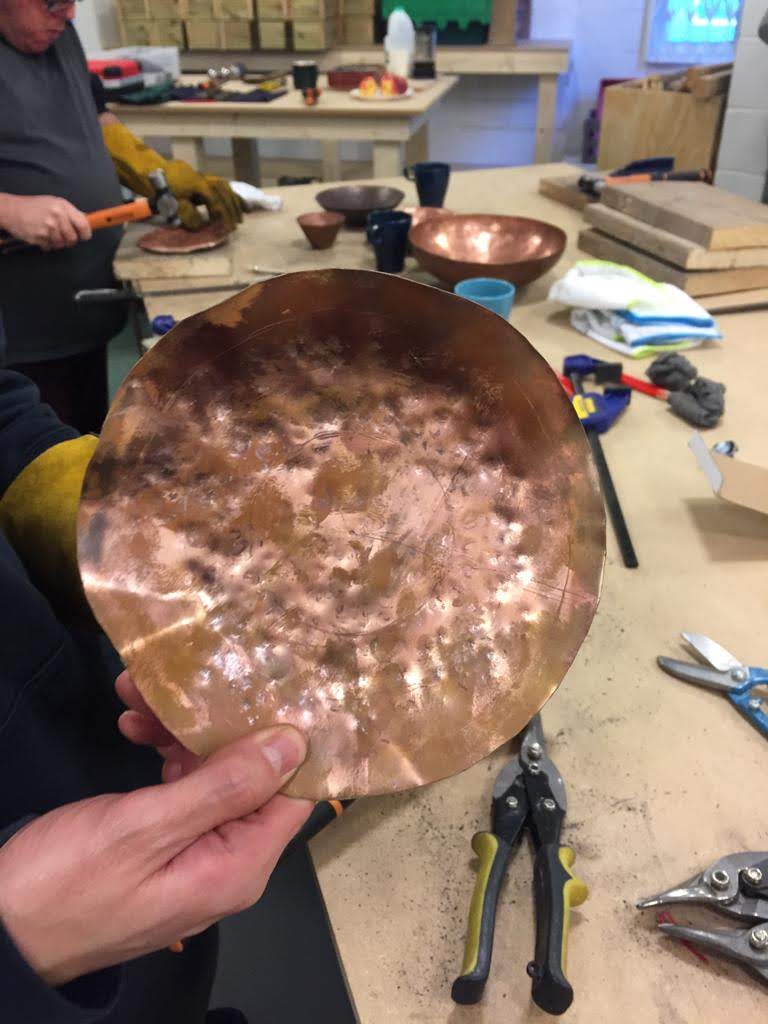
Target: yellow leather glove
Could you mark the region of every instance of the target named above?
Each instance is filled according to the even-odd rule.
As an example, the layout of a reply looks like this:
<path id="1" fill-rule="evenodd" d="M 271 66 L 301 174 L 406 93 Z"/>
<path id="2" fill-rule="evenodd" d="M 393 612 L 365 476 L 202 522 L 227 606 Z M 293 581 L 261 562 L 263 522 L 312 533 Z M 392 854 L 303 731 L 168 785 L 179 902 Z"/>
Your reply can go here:
<path id="1" fill-rule="evenodd" d="M 210 220 L 222 220 L 229 231 L 233 231 L 243 218 L 243 209 L 239 198 L 223 178 L 202 175 L 185 162 L 178 160 L 167 160 L 147 146 L 118 121 L 102 125 L 104 142 L 113 160 L 120 182 L 137 194 L 151 198 L 155 193 L 147 175 L 157 168 L 164 170 L 169 187 L 179 202 L 179 217 L 184 227 L 194 231 L 203 226 L 205 222 L 196 205 L 206 205 Z"/>
<path id="2" fill-rule="evenodd" d="M 28 464 L 8 488 L 0 502 L 0 527 L 21 559 L 36 586 L 48 599 L 61 619 L 69 624 L 93 622 L 82 587 L 77 559 L 76 524 L 84 476 L 99 439 L 93 436 L 84 436 L 54 445 Z"/>

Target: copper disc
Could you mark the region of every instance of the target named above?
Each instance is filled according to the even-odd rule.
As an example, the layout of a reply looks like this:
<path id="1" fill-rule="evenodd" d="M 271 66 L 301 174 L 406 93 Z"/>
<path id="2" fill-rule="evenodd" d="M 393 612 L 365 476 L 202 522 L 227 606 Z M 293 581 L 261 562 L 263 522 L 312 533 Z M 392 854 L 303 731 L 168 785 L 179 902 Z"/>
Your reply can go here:
<path id="1" fill-rule="evenodd" d="M 217 221 L 206 224 L 195 232 L 185 228 L 166 226 L 158 228 L 143 235 L 138 240 L 137 245 L 146 251 L 157 254 L 184 255 L 219 247 L 227 243 L 230 232 L 223 222 Z"/>
<path id="2" fill-rule="evenodd" d="M 160 720 L 189 748 L 205 754 L 253 728 L 289 721 L 310 736 L 311 754 L 286 791 L 318 799 L 398 791 L 444 777 L 473 764 L 518 731 L 558 686 L 589 628 L 597 603 L 604 557 L 604 513 L 585 434 L 555 375 L 527 341 L 503 319 L 472 302 L 388 274 L 333 270 L 292 274 L 256 285 L 175 327 L 136 365 L 115 399 L 86 477 L 79 523 L 80 568 L 91 605 Z"/>

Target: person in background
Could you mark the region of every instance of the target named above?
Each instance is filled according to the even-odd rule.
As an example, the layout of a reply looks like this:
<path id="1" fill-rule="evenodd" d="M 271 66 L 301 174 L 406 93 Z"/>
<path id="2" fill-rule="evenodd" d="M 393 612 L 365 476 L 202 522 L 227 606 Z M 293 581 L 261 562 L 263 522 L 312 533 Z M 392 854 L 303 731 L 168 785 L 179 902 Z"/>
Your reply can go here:
<path id="1" fill-rule="evenodd" d="M 172 191 L 180 201 L 180 218 L 192 230 L 204 222 L 197 205 L 205 205 L 211 219 L 223 220 L 231 230 L 243 216 L 240 201 L 223 179 L 202 175 L 182 161 L 166 160 L 135 138 L 105 107 L 100 82 L 93 83 L 74 26 L 75 3 L 64 0 L 0 0 L 0 231 L 36 248 L 0 255 L 0 306 L 6 323 L 8 364 L 32 378 L 61 419 L 83 433 L 99 430 L 107 409 L 106 343 L 125 325 L 126 309 L 120 304 L 76 305 L 76 291 L 115 286 L 112 263 L 121 235 L 120 227 L 91 231 L 85 214 L 122 203 L 121 182 L 141 195 L 153 195 L 148 172 L 163 167 Z"/>
<path id="2" fill-rule="evenodd" d="M 278 794 L 306 754 L 304 739 L 288 726 L 261 731 L 235 742 L 203 762 L 176 743 L 145 705 L 126 672 L 119 677 L 116 691 L 129 710 L 124 711 L 112 685 L 116 672 L 85 603 L 76 566 L 75 522 L 83 476 L 97 441 L 62 425 L 27 378 L 0 368 L 0 592 L 4 597 L 0 628 L 0 912 L 0 1021 L 12 1024 L 242 1024 L 246 1019 L 235 1010 L 207 1012 L 216 963 L 216 921 L 257 901 L 282 851 L 309 814 L 311 803 Z"/>

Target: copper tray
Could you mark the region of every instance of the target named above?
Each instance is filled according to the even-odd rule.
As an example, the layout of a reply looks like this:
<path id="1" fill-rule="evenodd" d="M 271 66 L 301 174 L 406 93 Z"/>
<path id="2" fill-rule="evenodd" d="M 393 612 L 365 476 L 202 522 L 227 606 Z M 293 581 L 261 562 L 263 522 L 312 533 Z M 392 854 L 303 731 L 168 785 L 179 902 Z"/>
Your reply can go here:
<path id="1" fill-rule="evenodd" d="M 349 270 L 289 274 L 254 286 L 175 327 L 135 366 L 114 401 L 86 478 L 79 522 L 79 552 L 83 579 L 92 607 L 160 719 L 190 748 L 204 754 L 257 726 L 290 721 L 308 734 L 312 751 L 287 792 L 317 798 L 391 792 L 427 783 L 468 767 L 521 729 L 558 686 L 589 628 L 597 603 L 604 557 L 604 512 L 584 432 L 554 373 L 520 333 L 478 304 L 391 275 Z"/>
<path id="2" fill-rule="evenodd" d="M 411 229 L 409 238 L 414 256 L 421 265 L 441 280 L 452 285 L 466 278 L 485 276 L 500 278 L 521 286 L 532 282 L 549 270 L 559 260 L 566 245 L 566 236 L 563 230 L 549 223 L 529 218 L 484 214 L 457 214 L 437 220 L 429 218 Z"/>

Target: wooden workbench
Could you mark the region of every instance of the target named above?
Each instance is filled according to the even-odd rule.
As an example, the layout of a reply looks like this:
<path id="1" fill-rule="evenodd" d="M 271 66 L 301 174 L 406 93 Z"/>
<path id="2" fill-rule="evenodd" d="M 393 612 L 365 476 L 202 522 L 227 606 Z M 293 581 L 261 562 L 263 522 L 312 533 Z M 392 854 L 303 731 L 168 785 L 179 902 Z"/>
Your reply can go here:
<path id="1" fill-rule="evenodd" d="M 232 102 L 212 102 L 196 103 L 176 101 L 144 106 L 116 103 L 109 107 L 137 136 L 170 136 L 173 155 L 201 167 L 203 138 L 232 139 L 236 178 L 259 183 L 257 141 L 266 139 L 317 140 L 323 142 L 323 179 L 330 180 L 340 177 L 338 143 L 343 140 L 371 141 L 373 149 L 373 174 L 377 177 L 400 174 L 406 161 L 406 145 L 413 139 L 408 151 L 407 162 L 427 159 L 427 134 L 429 113 L 458 82 L 454 76 L 441 76 L 432 81 L 412 81 L 413 96 L 400 100 L 368 102 L 355 99 L 347 92 L 328 89 L 325 75 L 320 75 L 319 84 L 323 91 L 317 106 L 307 107 L 299 90 L 291 89 L 284 95 L 266 103 Z M 231 91 L 243 91 L 243 83 L 233 82 L 224 87 Z M 200 76 L 183 76 L 182 84 L 197 84 Z"/>
<path id="2" fill-rule="evenodd" d="M 483 76 L 488 75 L 536 77 L 537 82 L 537 106 L 534 157 L 536 163 L 551 160 L 555 120 L 558 76 L 568 71 L 570 61 L 570 41 L 525 40 L 517 42 L 502 42 L 480 46 L 441 46 L 437 48 L 436 63 L 439 74 Z M 269 70 L 275 68 L 288 68 L 294 59 L 315 59 L 322 70 L 328 70 L 343 64 L 378 63 L 382 62 L 382 50 L 380 46 L 345 46 L 315 53 L 262 51 L 229 53 L 218 51 L 193 51 L 181 55 L 182 67 L 187 72 L 205 73 L 209 67 L 216 67 L 234 60 L 252 70 Z"/>
<path id="3" fill-rule="evenodd" d="M 768 607 L 768 519 L 715 499 L 686 445 L 692 430 L 655 400 L 634 394 L 629 410 L 603 442 L 639 554 L 640 569 L 623 569 L 610 528 L 604 591 L 595 623 L 575 663 L 543 716 L 550 752 L 567 783 L 569 805 L 564 837 L 577 850 L 577 870 L 591 888 L 590 899 L 574 914 L 568 969 L 577 997 L 566 1019 L 577 1024 L 624 1020 L 633 1024 L 756 1024 L 766 1018 L 766 990 L 736 967 L 710 957 L 708 965 L 655 932 L 653 914 L 634 911 L 633 900 L 681 881 L 725 852 L 768 849 L 765 797 L 768 746 L 720 695 L 672 680 L 654 665 L 657 653 L 678 654 L 677 635 L 684 628 L 709 634 L 750 664 L 766 664 L 765 624 Z M 523 847 L 512 863 L 499 908 L 492 974 L 481 1006 L 461 1008 L 450 1002 L 450 984 L 461 963 L 466 916 L 474 881 L 470 837 L 487 826 L 492 782 L 508 753 L 503 751 L 454 778 L 408 794 L 359 802 L 313 842 L 313 853 L 349 983 L 363 1024 L 496 1024 L 547 1019 L 529 1002 L 530 984 L 524 969 L 533 952 L 530 853 Z M 544 299 L 550 282 L 578 256 L 574 243 L 581 221 L 579 213 L 536 194 L 538 175 L 566 173 L 564 166 L 455 173 L 445 202 L 453 209 L 536 215 L 562 225 L 570 243 L 557 269 L 521 293 L 510 320 L 557 367 L 565 355 L 580 352 L 610 358 L 608 351 L 571 330 L 562 311 Z M 727 383 L 727 414 L 707 439 L 737 439 L 743 459 L 766 464 L 764 382 L 768 377 L 768 311 L 722 316 L 723 345 L 690 354 L 703 375 Z M 284 188 L 285 212 L 251 215 L 232 247 L 234 281 L 253 263 L 283 267 L 373 266 L 359 233 L 344 232 L 334 250 L 311 253 L 292 218 L 312 206 L 313 187 Z M 222 298 L 219 293 L 149 301 L 150 311 L 187 315 Z M 142 274 L 142 287 L 169 287 L 131 259 L 131 242 L 127 241 L 117 269 Z M 691 913 L 689 919 L 727 926 L 729 921 Z"/>

